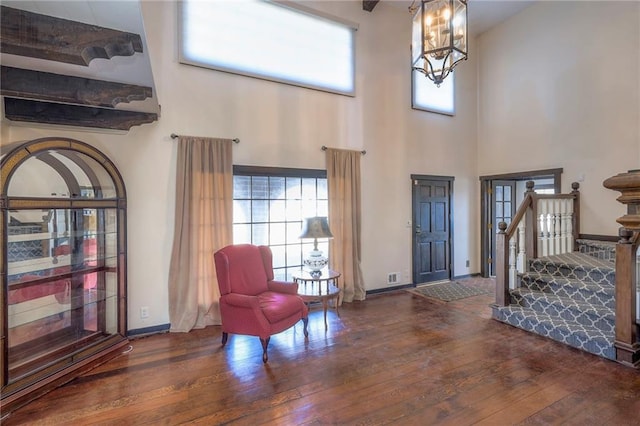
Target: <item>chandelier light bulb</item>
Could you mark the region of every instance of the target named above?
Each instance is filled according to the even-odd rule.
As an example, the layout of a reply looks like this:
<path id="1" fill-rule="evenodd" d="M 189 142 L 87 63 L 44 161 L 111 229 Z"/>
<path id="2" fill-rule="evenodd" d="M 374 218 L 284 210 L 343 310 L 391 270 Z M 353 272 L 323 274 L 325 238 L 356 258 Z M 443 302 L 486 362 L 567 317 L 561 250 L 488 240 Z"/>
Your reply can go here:
<path id="1" fill-rule="evenodd" d="M 451 16 L 451 12 L 449 8 L 444 8 L 443 13 L 444 18 L 447 22 L 449 20 Z"/>

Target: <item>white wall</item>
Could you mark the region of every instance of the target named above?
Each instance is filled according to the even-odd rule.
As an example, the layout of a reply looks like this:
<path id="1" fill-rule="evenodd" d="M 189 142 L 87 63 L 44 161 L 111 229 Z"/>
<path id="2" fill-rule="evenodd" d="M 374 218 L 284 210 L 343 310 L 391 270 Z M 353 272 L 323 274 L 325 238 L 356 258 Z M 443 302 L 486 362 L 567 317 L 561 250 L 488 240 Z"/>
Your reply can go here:
<path id="1" fill-rule="evenodd" d="M 618 226 L 614 220 L 626 211 L 615 199 L 619 194 L 604 188 L 601 183 L 608 177 L 640 167 L 640 3 L 610 1 L 588 2 L 539 2 L 479 37 L 479 59 L 478 172 L 482 175 L 563 167 L 562 193 L 570 192 L 570 182 L 581 180 L 581 233 L 616 235 Z"/>
<path id="2" fill-rule="evenodd" d="M 128 281 L 129 329 L 133 330 L 168 323 L 168 270 L 173 236 L 176 145 L 170 138 L 171 133 L 242 139 L 234 148 L 234 164 L 306 168 L 326 168 L 321 145 L 368 151 L 362 158 L 363 198 L 363 268 L 366 288 L 370 290 L 387 287 L 387 272 L 401 272 L 401 284 L 411 282 L 411 230 L 405 226 L 411 218 L 411 174 L 454 176 L 455 276 L 478 272 L 478 204 L 476 158 L 476 56 L 457 68 L 457 116 L 453 117 L 412 110 L 410 106 L 409 52 L 411 16 L 402 9 L 380 2 L 373 13 L 362 11 L 362 1 L 305 2 L 305 5 L 358 23 L 356 98 L 342 96 L 183 65 L 177 62 L 177 7 L 175 2 L 143 1 L 145 28 L 162 115 L 158 122 L 133 128 L 128 133 L 83 131 L 46 127 L 1 126 L 2 143 L 51 136 L 71 137 L 92 144 L 111 158 L 119 169 L 127 186 L 128 204 Z M 150 317 L 144 321 L 139 318 L 140 306 L 149 306 Z M 468 258 L 472 267 L 464 267 Z"/>

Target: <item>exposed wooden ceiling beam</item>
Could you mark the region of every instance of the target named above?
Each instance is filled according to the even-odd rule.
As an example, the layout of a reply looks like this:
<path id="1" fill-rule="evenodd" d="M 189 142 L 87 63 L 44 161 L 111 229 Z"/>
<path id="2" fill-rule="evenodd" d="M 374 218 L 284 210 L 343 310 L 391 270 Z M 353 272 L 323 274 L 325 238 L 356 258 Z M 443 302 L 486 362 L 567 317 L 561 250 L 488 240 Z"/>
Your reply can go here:
<path id="1" fill-rule="evenodd" d="M 46 102 L 8 97 L 4 97 L 4 104 L 5 116 L 8 120 L 26 122 L 31 122 L 72 126 L 86 127 L 121 130 L 129 130 L 133 126 L 157 121 L 158 117 L 156 113 L 151 113 L 83 106 Z"/>
<path id="2" fill-rule="evenodd" d="M 10 67 L 2 66 L 0 76 L 0 94 L 6 96 L 87 105 L 105 107 L 114 107 L 121 102 L 142 101 L 153 96 L 151 87 L 117 83 L 99 80 L 43 72 Z"/>
<path id="3" fill-rule="evenodd" d="M 363 10 L 370 12 L 372 12 L 375 7 L 379 1 L 380 0 L 363 0 Z"/>
<path id="4" fill-rule="evenodd" d="M 120 31 L 93 25 L 30 12 L 1 5 L 1 30 L 0 51 L 5 53 L 86 66 L 95 58 L 102 58 L 109 59 L 114 56 L 130 56 L 137 52 L 143 52 L 142 38 L 137 34 Z"/>

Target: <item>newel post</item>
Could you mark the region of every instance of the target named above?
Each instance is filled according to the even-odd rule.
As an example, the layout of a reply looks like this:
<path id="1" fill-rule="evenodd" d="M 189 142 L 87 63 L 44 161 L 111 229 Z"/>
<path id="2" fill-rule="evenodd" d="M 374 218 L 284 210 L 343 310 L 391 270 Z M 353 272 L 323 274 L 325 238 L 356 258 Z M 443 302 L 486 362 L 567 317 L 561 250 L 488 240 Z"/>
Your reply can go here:
<path id="1" fill-rule="evenodd" d="M 573 202 L 572 229 L 573 243 L 573 251 L 579 251 L 578 242 L 580 231 L 580 194 L 579 190 L 580 184 L 577 182 L 573 182 L 571 185 L 572 190 L 571 195 L 574 195 Z"/>
<path id="2" fill-rule="evenodd" d="M 495 271 L 496 277 L 496 306 L 506 306 L 510 303 L 509 284 L 509 277 L 508 272 L 509 264 L 508 260 L 509 256 L 509 242 L 506 234 L 507 224 L 504 222 L 499 222 L 498 226 L 499 230 L 496 236 L 496 267 Z"/>
<path id="3" fill-rule="evenodd" d="M 527 259 L 532 259 L 537 258 L 538 222 L 537 209 L 537 201 L 535 197 L 535 189 L 534 191 L 535 181 L 526 181 L 526 188 L 525 197 L 530 196 L 532 197 L 532 202 L 531 207 L 527 212 L 525 218 L 525 248 Z"/>
<path id="4" fill-rule="evenodd" d="M 616 199 L 623 204 L 627 205 L 627 214 L 617 219 L 622 226 L 619 232 L 621 238 L 616 247 L 616 281 L 615 286 L 616 308 L 615 338 L 616 358 L 619 362 L 637 367 L 640 366 L 640 343 L 638 339 L 636 296 L 637 283 L 636 270 L 636 254 L 638 245 L 632 237 L 634 232 L 640 232 L 640 171 L 631 171 L 633 172 L 619 174 L 604 181 L 603 185 L 607 188 L 621 192 L 621 196 Z"/>

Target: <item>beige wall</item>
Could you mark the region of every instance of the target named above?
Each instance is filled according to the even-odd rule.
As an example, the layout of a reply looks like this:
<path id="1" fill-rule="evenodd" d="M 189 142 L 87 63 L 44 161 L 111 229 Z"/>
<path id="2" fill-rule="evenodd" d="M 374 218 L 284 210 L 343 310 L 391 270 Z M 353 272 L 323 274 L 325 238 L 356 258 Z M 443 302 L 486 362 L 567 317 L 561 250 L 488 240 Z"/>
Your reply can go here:
<path id="1" fill-rule="evenodd" d="M 635 2 L 540 2 L 485 34 L 471 46 L 470 60 L 457 67 L 457 114 L 454 118 L 410 109 L 409 69 L 410 17 L 402 9 L 380 2 L 373 13 L 361 11 L 361 2 L 304 2 L 308 6 L 357 22 L 357 97 L 345 97 L 182 65 L 177 63 L 176 6 L 173 2 L 144 1 L 143 8 L 147 38 L 163 117 L 159 121 L 124 132 L 101 132 L 45 127 L 8 126 L 4 121 L 0 130 L 2 143 L 48 136 L 65 136 L 85 141 L 99 148 L 115 162 L 127 184 L 129 223 L 129 330 L 169 323 L 167 281 L 173 232 L 174 206 L 175 143 L 168 137 L 172 133 L 240 138 L 242 142 L 233 149 L 235 164 L 324 169 L 323 145 L 368 151 L 362 159 L 363 187 L 363 265 L 367 290 L 386 288 L 387 272 L 401 272 L 401 284 L 411 282 L 411 230 L 406 224 L 411 218 L 411 174 L 454 176 L 455 276 L 479 272 L 479 175 L 559 167 L 564 167 L 563 191 L 568 191 L 570 182 L 583 177 L 583 233 L 616 234 L 615 218 L 624 210 L 615 202 L 616 194 L 601 187 L 602 179 L 640 165 L 640 4 Z M 149 306 L 150 319 L 139 320 L 139 307 Z M 605 60 L 600 52 L 612 52 Z"/>
<path id="2" fill-rule="evenodd" d="M 128 196 L 129 308 L 129 330 L 169 323 L 167 282 L 173 233 L 174 207 L 175 143 L 168 137 L 172 133 L 240 138 L 242 142 L 234 147 L 234 164 L 323 169 L 325 165 L 322 145 L 368 151 L 362 159 L 363 187 L 363 268 L 366 288 L 370 290 L 387 287 L 387 272 L 401 272 L 401 285 L 411 282 L 411 229 L 406 226 L 411 217 L 411 174 L 454 176 L 455 275 L 464 275 L 478 271 L 476 137 L 476 55 L 457 69 L 457 116 L 453 118 L 411 109 L 409 71 L 410 15 L 402 9 L 380 2 L 373 13 L 363 11 L 359 1 L 305 2 L 305 5 L 358 23 L 356 97 L 346 97 L 183 65 L 177 63 L 176 6 L 174 2 L 144 1 L 143 6 L 145 28 L 162 115 L 158 122 L 133 128 L 130 132 L 101 132 L 45 127 L 1 126 L 2 143 L 51 136 L 71 137 L 94 145 L 112 159 L 120 170 L 126 183 Z M 140 306 L 149 306 L 150 319 L 140 320 Z M 472 263 L 468 269 L 465 265 L 467 259 Z"/>
<path id="3" fill-rule="evenodd" d="M 616 219 L 625 211 L 615 200 L 618 194 L 604 188 L 601 183 L 608 177 L 640 166 L 640 3 L 608 1 L 592 2 L 575 2 L 555 1 L 538 3 L 479 37 L 479 58 L 478 173 L 484 175 L 563 167 L 562 192 L 568 192 L 572 181 L 580 181 L 582 194 L 582 233 L 617 235 Z"/>

